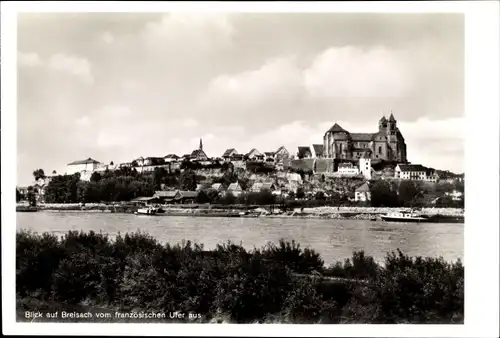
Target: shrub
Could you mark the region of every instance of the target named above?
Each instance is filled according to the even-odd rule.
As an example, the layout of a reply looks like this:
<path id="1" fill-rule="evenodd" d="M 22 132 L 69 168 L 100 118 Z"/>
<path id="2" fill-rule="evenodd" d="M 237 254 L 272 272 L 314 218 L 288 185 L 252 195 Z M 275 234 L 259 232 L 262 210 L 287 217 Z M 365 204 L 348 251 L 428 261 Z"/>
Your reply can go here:
<path id="1" fill-rule="evenodd" d="M 107 235 L 72 231 L 59 238 L 47 233 L 40 235 L 22 231 L 17 234 L 16 263 L 16 290 L 19 302 L 28 311 L 34 296 L 40 306 L 49 304 L 53 301 L 75 305 L 80 303 L 126 311 L 130 310 L 179 311 L 201 313 L 206 321 L 213 317 L 226 317 L 235 322 L 261 322 L 273 317 L 292 322 L 321 323 L 452 323 L 463 322 L 464 286 L 464 269 L 460 261 L 451 264 L 435 258 L 409 257 L 400 252 L 388 254 L 384 266 L 378 265 L 362 252 L 355 252 L 352 258 L 324 270 L 321 256 L 309 248 L 301 249 L 298 243 L 281 240 L 277 245 L 270 243 L 260 250 L 247 251 L 239 244 L 228 242 L 216 246 L 214 250 L 207 251 L 200 245 L 185 241 L 175 245 L 162 245 L 151 236 L 139 232 L 117 236 L 112 242 Z M 325 275 L 346 277 L 352 280 L 331 280 L 321 277 L 323 271 Z M 359 283 L 353 279 L 366 279 L 369 283 Z"/>

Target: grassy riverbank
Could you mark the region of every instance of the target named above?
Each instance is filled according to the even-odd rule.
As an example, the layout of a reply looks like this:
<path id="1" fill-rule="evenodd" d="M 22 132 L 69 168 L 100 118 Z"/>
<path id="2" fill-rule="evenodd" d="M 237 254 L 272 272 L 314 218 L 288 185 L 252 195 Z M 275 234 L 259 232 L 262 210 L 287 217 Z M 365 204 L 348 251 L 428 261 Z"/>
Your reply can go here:
<path id="1" fill-rule="evenodd" d="M 379 265 L 362 252 L 354 252 L 352 258 L 343 262 L 324 262 L 314 250 L 300 248 L 299 244 L 282 242 L 249 251 L 234 243 L 224 243 L 211 250 L 205 250 L 202 246 L 187 242 L 175 245 L 162 244 L 146 234 L 136 233 L 119 236 L 113 241 L 103 234 L 70 232 L 60 239 L 48 233 L 41 235 L 22 231 L 16 234 L 16 284 L 18 320 L 32 320 L 24 317 L 25 311 L 60 312 L 93 312 L 94 317 L 85 321 L 134 321 L 115 317 L 115 313 L 165 313 L 168 317 L 162 321 L 189 322 L 286 323 L 463 323 L 464 268 L 460 262 L 449 263 L 437 258 L 409 257 L 400 252 L 387 254 L 384 264 Z M 167 318 L 176 311 L 186 314 L 186 318 Z M 104 312 L 112 314 L 106 319 L 96 319 L 96 315 Z M 196 317 L 189 320 L 189 314 Z"/>

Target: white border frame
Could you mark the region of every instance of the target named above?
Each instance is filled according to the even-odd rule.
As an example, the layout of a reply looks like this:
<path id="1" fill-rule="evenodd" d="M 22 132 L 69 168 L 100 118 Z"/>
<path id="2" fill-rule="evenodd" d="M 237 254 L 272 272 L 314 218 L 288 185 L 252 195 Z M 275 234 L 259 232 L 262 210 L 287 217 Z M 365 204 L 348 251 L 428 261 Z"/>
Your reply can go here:
<path id="1" fill-rule="evenodd" d="M 349 2 L 343 3 L 307 2 L 201 3 L 172 2 L 168 3 L 114 2 L 13 2 L 1 2 L 1 33 L 2 49 L 1 58 L 2 70 L 1 75 L 2 89 L 1 112 L 3 129 L 1 133 L 2 269 L 2 306 L 4 334 L 50 334 L 54 335 L 69 334 L 171 335 L 184 336 L 190 335 L 211 336 L 239 335 L 243 332 L 253 336 L 303 336 L 438 337 L 497 337 L 499 328 L 499 290 L 498 262 L 499 217 L 498 173 L 499 157 L 499 44 L 499 5 L 498 1 L 394 2 Z M 465 13 L 465 57 L 466 69 L 465 100 L 467 124 L 466 151 L 466 183 L 465 268 L 466 278 L 465 325 L 299 325 L 163 324 L 159 325 L 137 324 L 59 324 L 15 323 L 15 248 L 14 237 L 16 226 L 14 191 L 17 161 L 16 146 L 17 121 L 16 117 L 17 97 L 16 61 L 17 55 L 16 12 L 70 12 L 89 11 L 138 12 L 175 11 L 286 12 L 444 12 Z"/>

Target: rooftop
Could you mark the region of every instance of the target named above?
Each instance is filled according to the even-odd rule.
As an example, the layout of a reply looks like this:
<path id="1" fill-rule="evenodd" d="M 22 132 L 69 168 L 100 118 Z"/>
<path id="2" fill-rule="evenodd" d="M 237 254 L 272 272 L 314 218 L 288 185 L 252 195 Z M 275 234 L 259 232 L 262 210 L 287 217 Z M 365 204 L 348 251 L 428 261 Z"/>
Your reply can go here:
<path id="1" fill-rule="evenodd" d="M 88 159 L 84 160 L 80 160 L 69 163 L 68 165 L 73 165 L 88 164 L 97 163 L 95 164 L 101 163 L 89 157 Z"/>

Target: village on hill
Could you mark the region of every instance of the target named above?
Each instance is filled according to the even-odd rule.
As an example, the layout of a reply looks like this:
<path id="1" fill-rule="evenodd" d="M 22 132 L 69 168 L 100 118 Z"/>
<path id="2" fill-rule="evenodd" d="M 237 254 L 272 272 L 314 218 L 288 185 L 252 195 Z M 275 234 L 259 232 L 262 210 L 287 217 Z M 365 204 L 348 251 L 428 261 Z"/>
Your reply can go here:
<path id="1" fill-rule="evenodd" d="M 28 188 L 17 188 L 19 201 L 31 191 L 38 203 L 121 201 L 176 203 L 191 203 L 232 197 L 236 198 L 253 193 L 268 192 L 276 198 L 309 199 L 327 199 L 336 197 L 337 201 L 364 203 L 371 203 L 373 185 L 380 181 L 387 183 L 405 181 L 412 182 L 413 191 L 416 183 L 421 189 L 427 188 L 427 194 L 420 192 L 420 199 L 427 195 L 426 204 L 438 203 L 444 197 L 450 201 L 463 201 L 463 184 L 464 176 L 412 163 L 407 160 L 406 143 L 392 113 L 388 120 L 384 115 L 379 122 L 378 131 L 374 133 L 350 133 L 336 123 L 324 134 L 323 143 L 299 147 L 293 153 L 282 146 L 275 150 L 262 152 L 255 148 L 244 154 L 232 147 L 219 156 L 210 157 L 204 152 L 202 139 L 197 147 L 189 154 L 142 157 L 123 163 L 102 163 L 92 158 L 68 162 L 65 175 L 59 175 L 54 171 L 51 176 L 40 169 L 33 172 L 36 182 Z M 101 187 L 98 193 L 91 187 L 103 178 L 133 177 L 137 175 L 151 178 L 151 185 L 124 180 L 108 184 L 104 194 Z M 76 173 L 82 183 L 71 192 L 63 192 L 54 188 L 56 181 L 63 183 L 62 177 L 73 177 Z M 206 198 L 200 197 L 200 191 Z"/>

